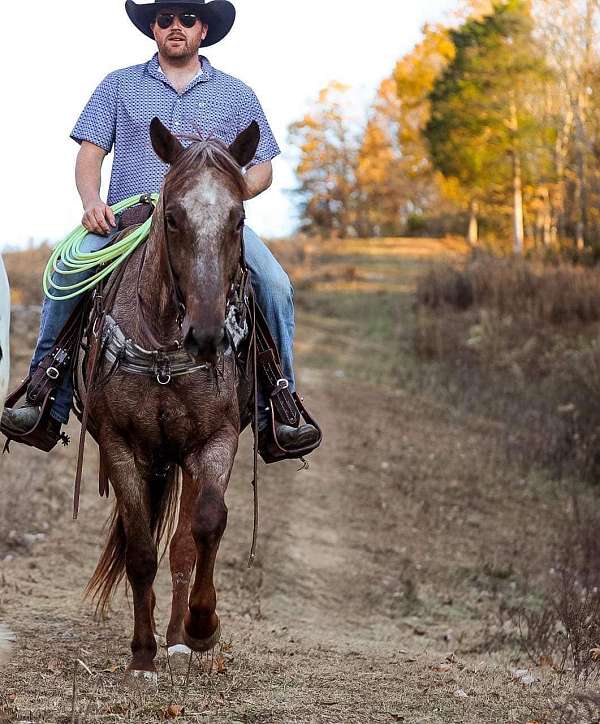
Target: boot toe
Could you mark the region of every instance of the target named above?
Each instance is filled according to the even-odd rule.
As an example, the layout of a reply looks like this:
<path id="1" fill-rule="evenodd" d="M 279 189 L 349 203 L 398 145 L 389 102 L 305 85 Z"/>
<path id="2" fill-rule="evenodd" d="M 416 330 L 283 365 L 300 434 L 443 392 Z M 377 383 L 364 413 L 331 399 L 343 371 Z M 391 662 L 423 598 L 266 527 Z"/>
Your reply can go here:
<path id="1" fill-rule="evenodd" d="M 19 408 L 7 408 L 2 412 L 1 425 L 2 427 L 19 433 L 23 433 L 31 430 L 39 419 L 40 411 L 40 407 L 29 405 Z"/>
<path id="2" fill-rule="evenodd" d="M 319 434 L 317 428 L 309 424 L 304 424 L 297 428 L 294 428 L 290 426 L 282 425 L 278 427 L 277 432 L 278 439 L 284 448 L 291 450 L 304 448 L 314 444 L 318 440 Z"/>

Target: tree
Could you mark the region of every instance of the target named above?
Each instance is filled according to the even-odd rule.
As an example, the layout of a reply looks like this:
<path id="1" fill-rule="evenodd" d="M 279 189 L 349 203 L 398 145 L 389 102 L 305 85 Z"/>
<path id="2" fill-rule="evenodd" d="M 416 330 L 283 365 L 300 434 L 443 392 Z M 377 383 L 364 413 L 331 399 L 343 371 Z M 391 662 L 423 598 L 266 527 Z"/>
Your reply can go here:
<path id="1" fill-rule="evenodd" d="M 591 188 L 596 162 L 594 155 L 593 120 L 595 95 L 592 91 L 598 62 L 596 46 L 596 29 L 598 10 L 598 0 L 535 0 L 534 7 L 537 34 L 546 47 L 547 64 L 554 70 L 556 87 L 553 96 L 556 130 L 555 164 L 557 181 L 552 226 L 554 236 L 563 236 L 571 216 L 574 237 L 579 248 L 591 239 L 590 217 L 594 205 L 590 200 Z M 572 190 L 572 202 L 569 209 L 570 186 Z"/>
<path id="2" fill-rule="evenodd" d="M 296 169 L 299 185 L 293 192 L 299 198 L 302 223 L 301 229 L 311 234 L 346 236 L 354 232 L 355 212 L 357 142 L 352 133 L 346 109 L 348 87 L 335 81 L 320 91 L 317 101 L 309 112 L 300 120 L 290 125 L 289 130 L 290 142 L 298 148 L 299 159 Z"/>
<path id="3" fill-rule="evenodd" d="M 477 207 L 494 197 L 505 198 L 510 188 L 512 197 L 514 250 L 518 253 L 522 252 L 524 239 L 523 200 L 524 177 L 535 171 L 528 161 L 542 131 L 529 98 L 535 90 L 539 97 L 547 72 L 543 56 L 533 37 L 533 24 L 528 0 L 507 0 L 494 5 L 493 13 L 480 18 L 472 17 L 459 27 L 449 32 L 455 50 L 454 58 L 436 81 L 430 94 L 431 116 L 425 130 L 433 164 L 447 179 L 461 189 L 469 199 L 472 232 Z"/>
<path id="4" fill-rule="evenodd" d="M 357 186 L 357 230 L 360 236 L 365 237 L 400 234 L 402 225 L 401 211 L 404 198 L 403 179 L 400 173 L 398 156 L 395 150 L 395 144 L 383 119 L 374 114 L 367 124 L 357 158 L 356 178 Z"/>

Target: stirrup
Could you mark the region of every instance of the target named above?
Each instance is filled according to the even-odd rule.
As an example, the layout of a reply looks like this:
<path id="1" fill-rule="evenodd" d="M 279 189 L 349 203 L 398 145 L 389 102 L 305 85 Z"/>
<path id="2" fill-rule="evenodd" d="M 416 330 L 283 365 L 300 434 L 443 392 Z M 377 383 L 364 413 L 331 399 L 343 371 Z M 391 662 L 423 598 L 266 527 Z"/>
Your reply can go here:
<path id="1" fill-rule="evenodd" d="M 291 450 L 285 449 L 277 438 L 276 429 L 276 421 L 274 405 L 271 403 L 269 407 L 271 422 L 267 435 L 262 436 L 262 440 L 258 450 L 263 460 L 267 465 L 287 459 L 303 459 L 321 445 L 323 437 L 321 428 L 305 407 L 301 399 L 295 391 L 291 396 L 298 412 L 298 419 L 315 427 L 318 433 L 318 437 L 315 442 L 302 448 L 298 448 Z"/>
<path id="2" fill-rule="evenodd" d="M 69 443 L 71 438 L 53 424 L 50 412 L 54 399 L 49 391 L 45 398 L 41 401 L 39 417 L 31 429 L 24 432 L 20 432 L 0 423 L 0 431 L 7 437 L 3 452 L 10 452 L 10 442 L 14 441 L 40 450 L 44 452 L 50 452 L 60 441 L 66 447 Z M 28 377 L 8 398 L 5 405 L 6 409 L 12 409 L 18 401 L 26 395 L 30 379 Z"/>

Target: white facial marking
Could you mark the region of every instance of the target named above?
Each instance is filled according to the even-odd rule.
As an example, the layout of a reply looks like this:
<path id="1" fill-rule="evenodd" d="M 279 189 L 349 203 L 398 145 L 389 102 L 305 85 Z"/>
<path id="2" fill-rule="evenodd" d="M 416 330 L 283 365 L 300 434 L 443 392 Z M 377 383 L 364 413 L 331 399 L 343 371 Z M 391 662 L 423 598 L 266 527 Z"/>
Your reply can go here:
<path id="1" fill-rule="evenodd" d="M 196 232 L 198 237 L 206 239 L 214 238 L 225 225 L 231 207 L 235 205 L 236 199 L 226 186 L 219 184 L 213 173 L 207 172 L 202 174 L 198 182 L 181 198 L 181 203 L 187 214 L 189 222 Z M 198 255 L 198 262 L 196 271 L 200 278 L 209 271 L 205 267 L 205 260 L 202 255 Z"/>

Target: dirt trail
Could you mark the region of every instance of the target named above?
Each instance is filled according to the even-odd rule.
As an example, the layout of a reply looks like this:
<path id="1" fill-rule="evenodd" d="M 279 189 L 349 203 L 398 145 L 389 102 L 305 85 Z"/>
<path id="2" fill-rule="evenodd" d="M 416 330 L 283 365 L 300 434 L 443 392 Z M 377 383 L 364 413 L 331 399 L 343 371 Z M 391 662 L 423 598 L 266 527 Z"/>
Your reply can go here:
<path id="1" fill-rule="evenodd" d="M 563 502 L 554 484 L 540 479 L 525 480 L 500 463 L 492 423 L 455 414 L 427 394 L 349 379 L 310 364 L 310 346 L 328 332 L 312 323 L 301 326 L 302 390 L 324 426 L 327 444 L 312 457 L 309 470 L 298 472 L 293 462 L 261 468 L 262 506 L 258 564 L 251 571 L 245 567 L 251 532 L 250 439 L 244 436 L 228 494 L 229 522 L 218 560 L 217 582 L 225 645 L 217 660 L 219 673 L 203 674 L 195 661 L 186 694 L 185 677 L 177 677 L 172 685 L 163 650 L 159 653 L 160 681 L 157 693 L 129 692 L 120 686 L 131 633 L 131 610 L 121 590 L 110 619 L 98 625 L 80 596 L 98 557 L 108 505 L 95 496 L 95 454 L 90 446 L 79 522 L 72 522 L 63 498 L 54 508 L 51 532 L 28 552 L 0 561 L 0 618 L 17 632 L 18 644 L 11 666 L 0 672 L 0 721 L 71 722 L 73 666 L 79 657 L 90 670 L 79 669 L 75 721 L 161 721 L 170 704 L 179 721 L 240 722 L 430 722 L 529 721 L 553 694 L 556 684 L 548 672 L 536 671 L 540 681 L 526 689 L 511 681 L 514 651 L 482 647 L 484 625 L 496 615 L 494 568 L 518 558 L 520 542 L 537 531 L 539 514 L 556 515 Z M 74 467 L 75 445 L 48 458 L 15 446 L 9 459 L 0 460 L 0 476 L 49 476 L 48 465 L 64 482 L 65 493 Z M 164 564 L 157 581 L 159 643 L 163 646 L 169 607 L 169 576 Z M 419 263 L 419 251 L 411 248 L 412 262 Z"/>

